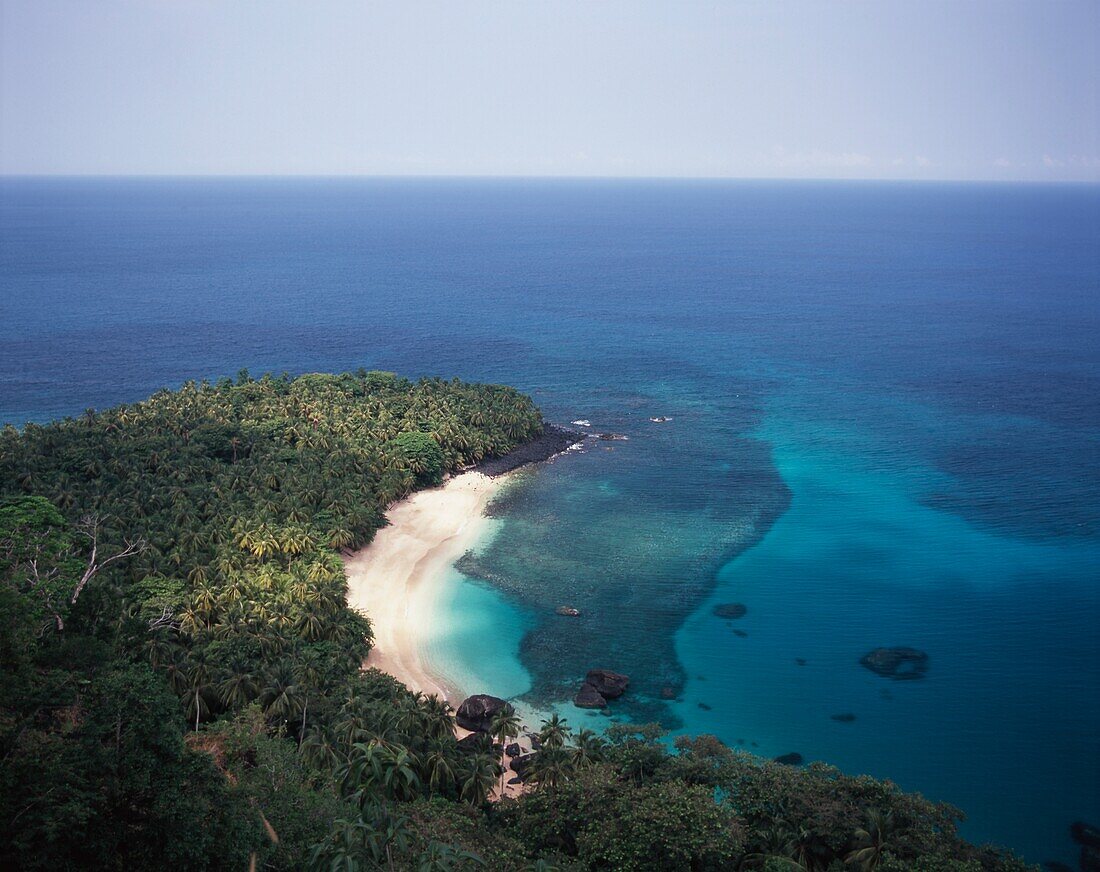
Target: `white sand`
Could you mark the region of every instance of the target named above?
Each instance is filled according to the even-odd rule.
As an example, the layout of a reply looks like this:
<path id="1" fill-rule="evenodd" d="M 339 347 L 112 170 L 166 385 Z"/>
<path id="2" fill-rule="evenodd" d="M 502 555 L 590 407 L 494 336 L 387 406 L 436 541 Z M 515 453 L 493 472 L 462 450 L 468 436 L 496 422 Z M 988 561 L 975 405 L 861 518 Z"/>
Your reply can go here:
<path id="1" fill-rule="evenodd" d="M 348 604 L 370 616 L 376 641 L 366 663 L 396 677 L 411 689 L 441 696 L 457 707 L 463 689 L 448 686 L 445 679 L 427 670 L 422 654 L 425 642 L 433 636 L 434 622 L 446 619 L 434 605 L 451 565 L 476 544 L 488 525 L 483 511 L 504 482 L 505 477 L 491 478 L 477 472 L 467 472 L 450 479 L 442 487 L 417 492 L 389 509 L 387 516 L 391 525 L 379 530 L 371 544 L 345 559 L 349 585 Z"/>

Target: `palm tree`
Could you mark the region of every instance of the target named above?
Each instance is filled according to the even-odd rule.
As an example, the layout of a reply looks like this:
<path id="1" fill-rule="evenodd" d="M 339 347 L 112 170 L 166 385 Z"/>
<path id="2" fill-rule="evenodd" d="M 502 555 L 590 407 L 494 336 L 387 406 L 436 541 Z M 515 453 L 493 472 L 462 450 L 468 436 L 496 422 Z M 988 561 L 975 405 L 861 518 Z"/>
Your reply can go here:
<path id="1" fill-rule="evenodd" d="M 579 769 L 592 765 L 603 759 L 607 744 L 600 736 L 588 729 L 581 729 L 574 737 L 575 746 L 573 750 L 573 765 Z"/>
<path id="2" fill-rule="evenodd" d="M 543 721 L 538 735 L 540 742 L 544 748 L 559 748 L 563 747 L 571 732 L 566 720 L 555 713 L 548 719 Z"/>
<path id="3" fill-rule="evenodd" d="M 883 810 L 871 808 L 867 812 L 866 828 L 856 829 L 855 835 L 858 846 L 846 856 L 846 862 L 856 865 L 863 872 L 872 872 L 877 869 L 883 858 L 883 854 L 897 829 L 897 825 L 892 810 Z"/>
<path id="4" fill-rule="evenodd" d="M 474 806 L 483 804 L 496 781 L 499 764 L 493 757 L 483 753 L 466 754 L 458 771 L 461 798 Z"/>
<path id="5" fill-rule="evenodd" d="M 573 773 L 573 756 L 562 746 L 545 746 L 534 756 L 531 766 L 531 778 L 536 784 L 552 789 L 565 780 Z"/>
<path id="6" fill-rule="evenodd" d="M 501 746 L 501 752 L 500 765 L 501 769 L 500 782 L 500 796 L 504 797 L 505 750 L 508 740 L 515 737 L 519 734 L 521 723 L 512 706 L 506 704 L 494 715 L 491 721 L 489 732 Z"/>
<path id="7" fill-rule="evenodd" d="M 449 745 L 443 741 L 437 740 L 432 742 L 424 762 L 428 777 L 429 788 L 431 793 L 440 793 L 445 786 L 451 784 L 455 777 L 455 771 L 452 762 L 452 752 L 453 744 Z"/>
<path id="8" fill-rule="evenodd" d="M 429 738 L 440 740 L 454 735 L 453 709 L 449 703 L 434 693 L 423 698 L 419 704 L 423 720 L 423 729 Z"/>

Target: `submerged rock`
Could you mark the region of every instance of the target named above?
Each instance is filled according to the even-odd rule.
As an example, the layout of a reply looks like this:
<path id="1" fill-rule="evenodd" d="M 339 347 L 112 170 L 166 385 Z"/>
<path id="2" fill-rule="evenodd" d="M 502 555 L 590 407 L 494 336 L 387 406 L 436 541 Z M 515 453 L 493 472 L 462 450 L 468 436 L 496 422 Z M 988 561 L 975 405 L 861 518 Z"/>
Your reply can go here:
<path id="1" fill-rule="evenodd" d="M 661 699 L 668 700 L 672 700 L 676 698 L 676 689 L 668 685 L 662 687 L 659 693 Z"/>
<path id="2" fill-rule="evenodd" d="M 717 617 L 725 619 L 737 619 L 743 617 L 747 612 L 747 606 L 740 603 L 727 603 L 714 606 L 713 610 L 713 614 Z"/>
<path id="3" fill-rule="evenodd" d="M 807 665 L 807 659 L 798 657 L 800 658 L 795 658 L 795 663 L 799 666 L 803 666 Z"/>
<path id="4" fill-rule="evenodd" d="M 856 716 L 851 713 L 842 713 L 840 714 L 835 714 L 830 716 L 832 720 L 842 723 L 851 723 L 856 720 Z"/>
<path id="5" fill-rule="evenodd" d="M 592 669 L 587 673 L 585 682 L 593 686 L 600 695 L 607 699 L 616 699 L 624 693 L 629 683 L 629 677 L 606 669 Z"/>
<path id="6" fill-rule="evenodd" d="M 701 701 L 697 704 L 699 708 L 706 711 L 711 711 L 713 707 Z M 744 740 L 740 740 L 742 744 Z"/>
<path id="7" fill-rule="evenodd" d="M 607 699 L 590 683 L 584 683 L 574 699 L 574 705 L 581 708 L 604 708 L 607 704 Z"/>
<path id="8" fill-rule="evenodd" d="M 460 727 L 476 732 L 488 732 L 493 719 L 498 712 L 506 708 L 510 710 L 512 707 L 505 700 L 485 694 L 478 694 L 465 699 L 456 712 L 455 720 Z"/>
<path id="9" fill-rule="evenodd" d="M 736 628 L 733 632 L 736 637 L 743 638 L 747 638 L 749 634 L 745 631 L 737 629 Z"/>
<path id="10" fill-rule="evenodd" d="M 1070 834 L 1072 839 L 1079 844 L 1088 846 L 1100 849 L 1100 827 L 1081 821 L 1074 821 L 1070 827 Z"/>
<path id="11" fill-rule="evenodd" d="M 877 648 L 866 654 L 859 661 L 864 667 L 881 676 L 896 680 L 913 680 L 923 678 L 927 670 L 929 658 L 925 652 L 909 647 L 896 647 L 894 648 Z"/>
<path id="12" fill-rule="evenodd" d="M 798 766 L 803 763 L 803 758 L 801 754 L 797 752 L 792 752 L 781 755 L 774 758 L 774 762 L 785 765 Z"/>

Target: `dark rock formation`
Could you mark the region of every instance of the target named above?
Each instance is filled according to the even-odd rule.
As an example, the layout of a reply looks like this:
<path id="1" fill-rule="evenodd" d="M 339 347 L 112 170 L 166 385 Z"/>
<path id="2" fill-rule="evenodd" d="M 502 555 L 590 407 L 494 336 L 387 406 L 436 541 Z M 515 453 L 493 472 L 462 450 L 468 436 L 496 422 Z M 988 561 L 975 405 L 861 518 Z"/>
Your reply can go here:
<path id="1" fill-rule="evenodd" d="M 701 701 L 697 704 L 699 708 L 706 711 L 711 711 L 713 707 Z M 743 739 L 742 742 L 743 744 Z"/>
<path id="2" fill-rule="evenodd" d="M 1079 857 L 1079 865 L 1081 872 L 1100 872 L 1100 849 L 1086 845 L 1082 845 Z"/>
<path id="3" fill-rule="evenodd" d="M 606 441 L 627 441 L 629 437 L 623 434 L 611 433 L 600 433 L 596 435 L 598 439 Z"/>
<path id="4" fill-rule="evenodd" d="M 587 683 L 593 686 L 600 695 L 607 699 L 615 699 L 621 696 L 625 691 L 629 682 L 629 677 L 606 669 L 593 669 L 588 672 L 585 679 Z"/>
<path id="5" fill-rule="evenodd" d="M 803 666 L 807 665 L 807 660 L 803 658 L 795 658 L 795 663 L 799 666 Z"/>
<path id="6" fill-rule="evenodd" d="M 510 768 L 521 780 L 525 779 L 529 771 L 534 758 L 536 755 L 532 753 L 520 756 L 515 758 L 510 761 Z"/>
<path id="7" fill-rule="evenodd" d="M 492 742 L 490 738 L 486 733 L 478 732 L 473 732 L 459 740 L 457 744 L 460 750 L 467 753 L 488 753 L 491 749 Z"/>
<path id="8" fill-rule="evenodd" d="M 581 708 L 604 708 L 607 704 L 607 699 L 590 683 L 586 682 L 582 686 L 580 690 L 574 698 L 574 705 Z"/>
<path id="9" fill-rule="evenodd" d="M 582 442 L 585 438 L 585 434 L 550 424 L 545 424 L 541 435 L 517 447 L 503 456 L 483 460 L 474 467 L 478 471 L 491 477 L 498 476 L 514 470 L 522 466 L 547 460 L 563 452 L 573 445 Z"/>
<path id="10" fill-rule="evenodd" d="M 895 680 L 913 680 L 923 678 L 927 670 L 929 658 L 926 653 L 910 647 L 898 647 L 894 648 L 877 648 L 860 658 L 860 664 L 878 675 Z"/>
<path id="11" fill-rule="evenodd" d="M 840 714 L 835 714 L 830 716 L 832 720 L 842 723 L 851 723 L 856 720 L 856 716 L 851 713 L 842 713 Z"/>
<path id="12" fill-rule="evenodd" d="M 511 743 L 505 747 L 505 754 L 510 758 L 514 758 L 520 756 L 522 753 L 522 747 L 517 743 Z"/>
<path id="13" fill-rule="evenodd" d="M 455 720 L 460 727 L 476 732 L 488 732 L 494 717 L 500 710 L 512 708 L 505 700 L 485 694 L 479 694 L 467 698 L 459 707 L 456 713 Z"/>
<path id="14" fill-rule="evenodd" d="M 728 603 L 716 605 L 713 609 L 713 614 L 717 617 L 725 619 L 737 619 L 743 617 L 747 612 L 747 606 L 740 603 Z"/>
<path id="15" fill-rule="evenodd" d="M 745 631 L 737 629 L 733 631 L 737 637 L 742 638 L 747 638 L 749 634 Z"/>
<path id="16" fill-rule="evenodd" d="M 668 685 L 662 687 L 659 693 L 661 699 L 668 700 L 672 700 L 676 698 L 676 689 Z"/>
<path id="17" fill-rule="evenodd" d="M 508 779 L 507 784 L 510 785 L 518 785 L 523 783 L 523 779 L 518 776 Z"/>
<path id="18" fill-rule="evenodd" d="M 581 614 L 580 610 L 576 608 L 562 605 L 555 610 L 557 615 L 575 617 L 579 617 Z"/>
<path id="19" fill-rule="evenodd" d="M 803 763 L 803 758 L 801 754 L 797 752 L 792 752 L 781 755 L 774 758 L 774 761 L 783 765 L 798 766 Z"/>
<path id="20" fill-rule="evenodd" d="M 1100 827 L 1081 821 L 1074 821 L 1070 827 L 1070 834 L 1072 839 L 1079 844 L 1095 848 L 1100 849 Z"/>

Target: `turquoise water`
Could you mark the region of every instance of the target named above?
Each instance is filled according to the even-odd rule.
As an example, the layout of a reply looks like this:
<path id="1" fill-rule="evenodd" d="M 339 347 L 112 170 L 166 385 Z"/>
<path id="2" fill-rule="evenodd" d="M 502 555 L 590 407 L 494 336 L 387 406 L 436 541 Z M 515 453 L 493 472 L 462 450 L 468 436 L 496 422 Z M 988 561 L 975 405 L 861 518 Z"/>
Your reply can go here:
<path id="1" fill-rule="evenodd" d="M 1100 819 L 1100 276 L 1100 190 L 1092 186 L 451 180 L 5 180 L 0 188 L 0 420 L 22 423 L 140 398 L 161 386 L 230 373 L 378 368 L 510 383 L 532 394 L 552 421 L 587 420 L 628 440 L 599 442 L 521 477 L 493 507 L 501 529 L 451 580 L 446 607 L 460 617 L 431 653 L 480 689 L 559 709 L 586 726 L 607 721 L 568 704 L 585 670 L 600 665 L 632 675 L 631 693 L 613 705 L 612 718 L 659 720 L 674 731 L 706 731 L 770 756 L 791 751 L 885 778 L 967 810 L 966 835 L 1012 846 L 1033 860 L 1073 860 L 1068 823 Z M 931 667 L 923 682 L 888 682 L 857 665 L 867 649 L 901 644 L 927 650 Z M 747 615 L 729 624 L 710 613 L 716 602 L 744 602 Z M 563 604 L 582 609 L 579 620 L 553 614 Z"/>

